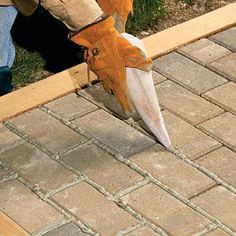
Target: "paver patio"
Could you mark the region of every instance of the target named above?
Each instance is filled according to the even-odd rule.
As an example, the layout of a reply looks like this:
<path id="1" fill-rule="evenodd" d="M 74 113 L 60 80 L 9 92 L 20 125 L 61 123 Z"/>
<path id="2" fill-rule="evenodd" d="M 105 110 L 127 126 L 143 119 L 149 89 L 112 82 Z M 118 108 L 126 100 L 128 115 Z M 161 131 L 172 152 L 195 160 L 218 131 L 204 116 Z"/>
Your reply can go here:
<path id="1" fill-rule="evenodd" d="M 181 236 L 188 235 L 236 235 L 236 79 L 235 34 L 236 26 L 212 36 L 198 41 L 181 48 L 176 51 L 155 60 L 153 73 L 155 86 L 174 148 L 167 150 L 157 143 L 149 133 L 137 114 L 131 119 L 126 118 L 112 96 L 105 93 L 99 84 L 81 91 L 76 95 L 72 93 L 0 124 L 0 210 L 13 220 L 31 235 L 57 236 L 120 235 L 134 236 L 175 235 Z"/>

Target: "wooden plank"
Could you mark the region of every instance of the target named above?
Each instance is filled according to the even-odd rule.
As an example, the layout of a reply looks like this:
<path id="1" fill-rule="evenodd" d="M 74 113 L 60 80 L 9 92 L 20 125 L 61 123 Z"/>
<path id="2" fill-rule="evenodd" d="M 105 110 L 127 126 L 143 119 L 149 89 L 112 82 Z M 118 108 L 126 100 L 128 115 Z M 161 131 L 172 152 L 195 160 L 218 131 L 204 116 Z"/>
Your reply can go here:
<path id="1" fill-rule="evenodd" d="M 216 33 L 233 26 L 236 25 L 236 2 L 226 6 L 193 19 L 178 25 L 169 28 L 165 30 L 153 35 L 143 39 L 145 45 L 148 53 L 150 57 L 155 58 L 159 57 L 172 51 L 182 46 L 190 43 L 199 39 Z"/>
<path id="2" fill-rule="evenodd" d="M 0 236 L 29 236 L 29 234 L 23 229 L 7 216 L 2 212 L 0 210 Z"/>
<path id="3" fill-rule="evenodd" d="M 49 77 L 45 79 L 29 85 L 4 96 L 0 97 L 0 122 L 4 121 L 24 112 L 55 99 L 63 96 L 74 91 L 81 89 L 82 86 L 87 83 L 87 65 L 84 63 L 77 66 L 71 68 Z M 95 80 L 96 76 L 91 72 L 91 81 Z"/>
<path id="4" fill-rule="evenodd" d="M 43 104 L 81 88 L 87 81 L 87 67 L 85 63 L 76 66 L 57 74 L 6 95 L 0 98 L 0 122 L 7 120 L 19 114 Z M 222 8 L 173 27 L 143 39 L 145 45 L 148 53 L 153 58 L 155 58 L 165 54 L 179 47 L 227 28 L 236 25 L 236 3 L 232 3 Z M 92 80 L 96 79 L 96 75 L 92 75 Z"/>

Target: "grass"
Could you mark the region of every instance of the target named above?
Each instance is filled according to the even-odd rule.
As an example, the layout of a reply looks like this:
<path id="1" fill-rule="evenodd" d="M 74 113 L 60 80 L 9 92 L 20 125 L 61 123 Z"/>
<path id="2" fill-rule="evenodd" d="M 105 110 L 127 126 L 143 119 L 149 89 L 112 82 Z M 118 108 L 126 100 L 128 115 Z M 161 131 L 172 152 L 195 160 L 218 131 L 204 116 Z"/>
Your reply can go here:
<path id="1" fill-rule="evenodd" d="M 134 4 L 133 17 L 130 17 L 127 23 L 127 31 L 130 33 L 136 33 L 142 31 L 140 30 L 145 30 L 152 27 L 157 25 L 158 24 L 158 20 L 165 15 L 164 0 L 134 0 Z"/>
<path id="2" fill-rule="evenodd" d="M 21 87 L 33 82 L 37 80 L 36 74 L 41 71 L 45 66 L 45 61 L 40 55 L 38 52 L 30 52 L 27 50 L 16 45 L 16 56 L 14 64 L 12 69 L 13 75 L 14 81 L 13 79 L 13 84 L 15 88 Z"/>

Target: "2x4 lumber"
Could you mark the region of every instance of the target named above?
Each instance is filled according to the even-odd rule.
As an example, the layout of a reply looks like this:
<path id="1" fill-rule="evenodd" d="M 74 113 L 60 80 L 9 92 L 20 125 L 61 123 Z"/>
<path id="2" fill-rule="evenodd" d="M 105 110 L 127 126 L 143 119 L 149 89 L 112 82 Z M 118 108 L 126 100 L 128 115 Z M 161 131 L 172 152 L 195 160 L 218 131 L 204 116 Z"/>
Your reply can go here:
<path id="1" fill-rule="evenodd" d="M 190 43 L 197 40 L 219 32 L 236 25 L 236 2 L 231 4 L 230 4 L 211 12 L 190 20 L 181 24 L 171 27 L 165 30 L 153 35 L 143 39 L 145 45 L 149 56 L 153 58 L 156 58 L 168 53 L 180 47 Z"/>
<path id="2" fill-rule="evenodd" d="M 22 228 L 18 225 L 6 215 L 2 212 L 0 210 L 0 236 L 29 236 L 29 234 Z"/>
<path id="3" fill-rule="evenodd" d="M 84 62 L 83 64 L 73 67 L 60 73 L 54 75 L 4 96 L 0 97 L 0 122 L 5 121 L 17 115 L 41 105 L 79 89 L 87 82 L 87 70 L 86 65 Z M 156 58 L 174 50 L 179 47 L 202 38 L 223 30 L 232 26 L 236 25 L 236 3 L 233 3 L 226 6 L 201 16 L 158 33 L 143 39 L 145 45 L 149 56 L 153 58 Z M 96 80 L 96 76 L 92 75 L 92 80 Z"/>

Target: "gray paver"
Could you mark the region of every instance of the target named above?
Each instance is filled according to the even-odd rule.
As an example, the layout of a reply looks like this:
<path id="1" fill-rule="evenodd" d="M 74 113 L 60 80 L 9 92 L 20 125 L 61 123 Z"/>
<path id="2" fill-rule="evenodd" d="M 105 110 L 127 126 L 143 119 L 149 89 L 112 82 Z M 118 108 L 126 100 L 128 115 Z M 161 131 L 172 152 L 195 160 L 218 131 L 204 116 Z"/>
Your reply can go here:
<path id="1" fill-rule="evenodd" d="M 220 229 L 216 229 L 208 233 L 204 234 L 204 236 L 229 236 L 229 234 L 224 231 Z"/>
<path id="2" fill-rule="evenodd" d="M 205 167 L 209 170 L 213 172 L 230 184 L 236 188 L 236 153 L 225 147 L 216 150 L 201 158 L 197 160 L 197 163 Z"/>
<path id="3" fill-rule="evenodd" d="M 229 29 L 214 35 L 210 37 L 210 39 L 225 47 L 226 47 L 235 52 L 236 52 L 236 40 L 235 42 L 236 34 L 236 27 L 233 27 Z"/>
<path id="4" fill-rule="evenodd" d="M 45 234 L 42 235 L 45 236 L 89 236 L 89 234 L 83 233 L 79 228 L 79 227 L 72 223 L 70 223 L 65 225 L 64 225 Z"/>
<path id="5" fill-rule="evenodd" d="M 166 81 L 156 86 L 156 90 L 160 104 L 165 108 L 172 111 L 189 122 L 193 124 L 197 124 L 202 122 L 223 112 L 223 110 L 202 98 L 185 89 L 177 84 L 171 81 Z"/>
<path id="6" fill-rule="evenodd" d="M 167 78 L 153 70 L 152 73 L 154 85 L 158 84 L 167 80 Z"/>
<path id="7" fill-rule="evenodd" d="M 205 65 L 215 60 L 225 56 L 231 53 L 231 51 L 205 38 L 198 40 L 198 41 L 183 47 L 178 50 L 180 52 L 190 58 L 196 61 L 201 64 Z"/>
<path id="8" fill-rule="evenodd" d="M 231 148 L 236 151 L 236 116 L 235 116 L 230 113 L 226 112 L 226 113 L 220 115 L 203 123 L 198 126 L 212 136 L 224 143 L 225 145 L 230 147 Z"/>
<path id="9" fill-rule="evenodd" d="M 10 180 L 12 181 L 5 182 L 0 184 L 0 210 L 6 214 L 18 224 L 28 231 L 28 232 L 33 233 L 39 231 L 43 228 L 49 225 L 53 226 L 59 223 L 64 220 L 64 216 L 62 215 L 52 207 L 37 197 L 32 191 L 27 188 L 21 183 L 16 180 Z"/>
<path id="10" fill-rule="evenodd" d="M 176 158 L 174 155 L 157 145 L 156 145 L 148 149 L 131 157 L 130 160 L 137 164 L 144 169 L 150 173 L 159 180 L 176 191 L 184 197 L 189 198 L 197 194 L 214 185 L 215 182 L 191 166 L 187 164 L 183 161 Z"/>
<path id="11" fill-rule="evenodd" d="M 236 195 L 225 188 L 221 186 L 218 186 L 208 191 L 193 199 L 192 198 L 192 202 L 200 207 L 215 217 L 234 230 L 236 230 Z"/>
<path id="12" fill-rule="evenodd" d="M 234 53 L 213 62 L 209 64 L 208 65 L 209 68 L 214 71 L 222 75 L 228 79 L 236 82 L 236 53 Z"/>
<path id="13" fill-rule="evenodd" d="M 103 89 L 102 84 L 103 83 L 99 83 L 89 88 L 80 91 L 79 94 L 89 100 L 95 103 L 104 109 L 108 111 L 110 111 L 121 117 L 125 119 L 129 118 L 131 115 L 124 112 L 122 108 L 117 101 L 115 96 L 109 94 Z M 141 119 L 138 117 L 140 117 L 135 111 L 134 114 L 132 116 L 134 120 Z"/>
<path id="14" fill-rule="evenodd" d="M 154 60 L 154 69 L 161 73 L 167 77 L 179 83 L 188 89 L 189 89 L 195 93 L 199 94 L 207 91 L 211 89 L 227 82 L 227 80 L 194 62 L 191 60 L 175 52 Z"/>
<path id="15" fill-rule="evenodd" d="M 145 135 L 139 132 L 125 123 L 102 110 L 99 110 L 94 112 L 75 120 L 74 123 L 90 134 L 97 138 L 102 142 L 114 149 L 118 152 L 125 156 L 129 156 L 142 150 L 155 143 L 156 142 L 149 138 Z"/>
<path id="16" fill-rule="evenodd" d="M 67 119 L 68 120 L 72 120 L 88 113 L 93 111 L 97 109 L 97 106 L 96 106 L 90 102 L 89 102 L 83 98 L 73 93 L 58 99 L 54 101 L 47 104 L 46 107 L 47 107 L 51 110 L 56 113 L 63 118 Z"/>
<path id="17" fill-rule="evenodd" d="M 94 181 L 99 184 L 112 193 L 115 193 L 121 190 L 131 186 L 144 179 L 134 171 L 130 169 L 125 165 L 115 159 L 108 153 L 93 144 L 89 144 L 84 146 L 79 149 L 69 153 L 63 159 L 73 167 L 79 169 L 82 173 L 86 175 Z"/>
<path id="18" fill-rule="evenodd" d="M 9 130 L 1 124 L 0 125 L 0 150 L 4 148 L 6 148 L 12 145 L 18 140 L 21 138 Z"/>
<path id="19" fill-rule="evenodd" d="M 36 109 L 31 111 L 10 120 L 11 123 L 37 141 L 53 152 L 57 152 L 62 151 L 68 148 L 78 144 L 86 140 L 85 138 L 60 122 L 54 118 L 50 117 L 49 115 L 38 109 Z"/>
<path id="20" fill-rule="evenodd" d="M 87 224 L 100 234 L 105 236 L 109 236 L 113 235 L 117 232 L 125 229 L 129 227 L 137 225 L 138 221 L 125 211 L 119 207 L 113 202 L 108 200 L 106 197 L 89 185 L 83 182 L 67 189 L 53 196 L 54 200 L 71 212 L 77 217 Z"/>
<path id="21" fill-rule="evenodd" d="M 161 189 L 156 186 L 152 184 L 148 184 L 134 191 L 127 195 L 122 198 L 125 202 L 138 212 L 142 212 L 142 215 L 153 222 L 161 227 L 165 230 L 171 235 L 175 235 L 188 236 L 198 232 L 205 228 L 209 224 L 209 220 L 204 217 L 192 209 L 188 207 Z"/>
<path id="22" fill-rule="evenodd" d="M 232 113 L 236 114 L 236 83 L 232 82 L 229 82 L 204 94 L 202 96 L 217 104 L 227 110 L 232 112 Z"/>
<path id="23" fill-rule="evenodd" d="M 142 227 L 138 229 L 127 234 L 125 235 L 130 236 L 158 236 L 159 234 L 155 232 L 151 229 L 146 227 Z"/>
<path id="24" fill-rule="evenodd" d="M 211 151 L 221 146 L 221 144 L 215 140 L 199 130 L 192 126 L 175 115 L 167 111 L 164 111 L 163 114 L 169 135 L 173 145 L 178 148 L 181 152 L 187 155 L 190 159 L 194 159 Z M 138 123 L 144 128 L 147 129 L 143 122 L 142 121 Z"/>
<path id="25" fill-rule="evenodd" d="M 35 147 L 29 144 L 23 144 L 16 147 L 5 152 L 0 154 L 0 160 L 2 160 L 16 172 L 31 182 L 31 183 L 39 185 L 42 189 L 48 191 L 56 189 L 60 187 L 61 185 L 72 182 L 77 176 L 55 161 L 51 159 L 45 154 Z"/>

